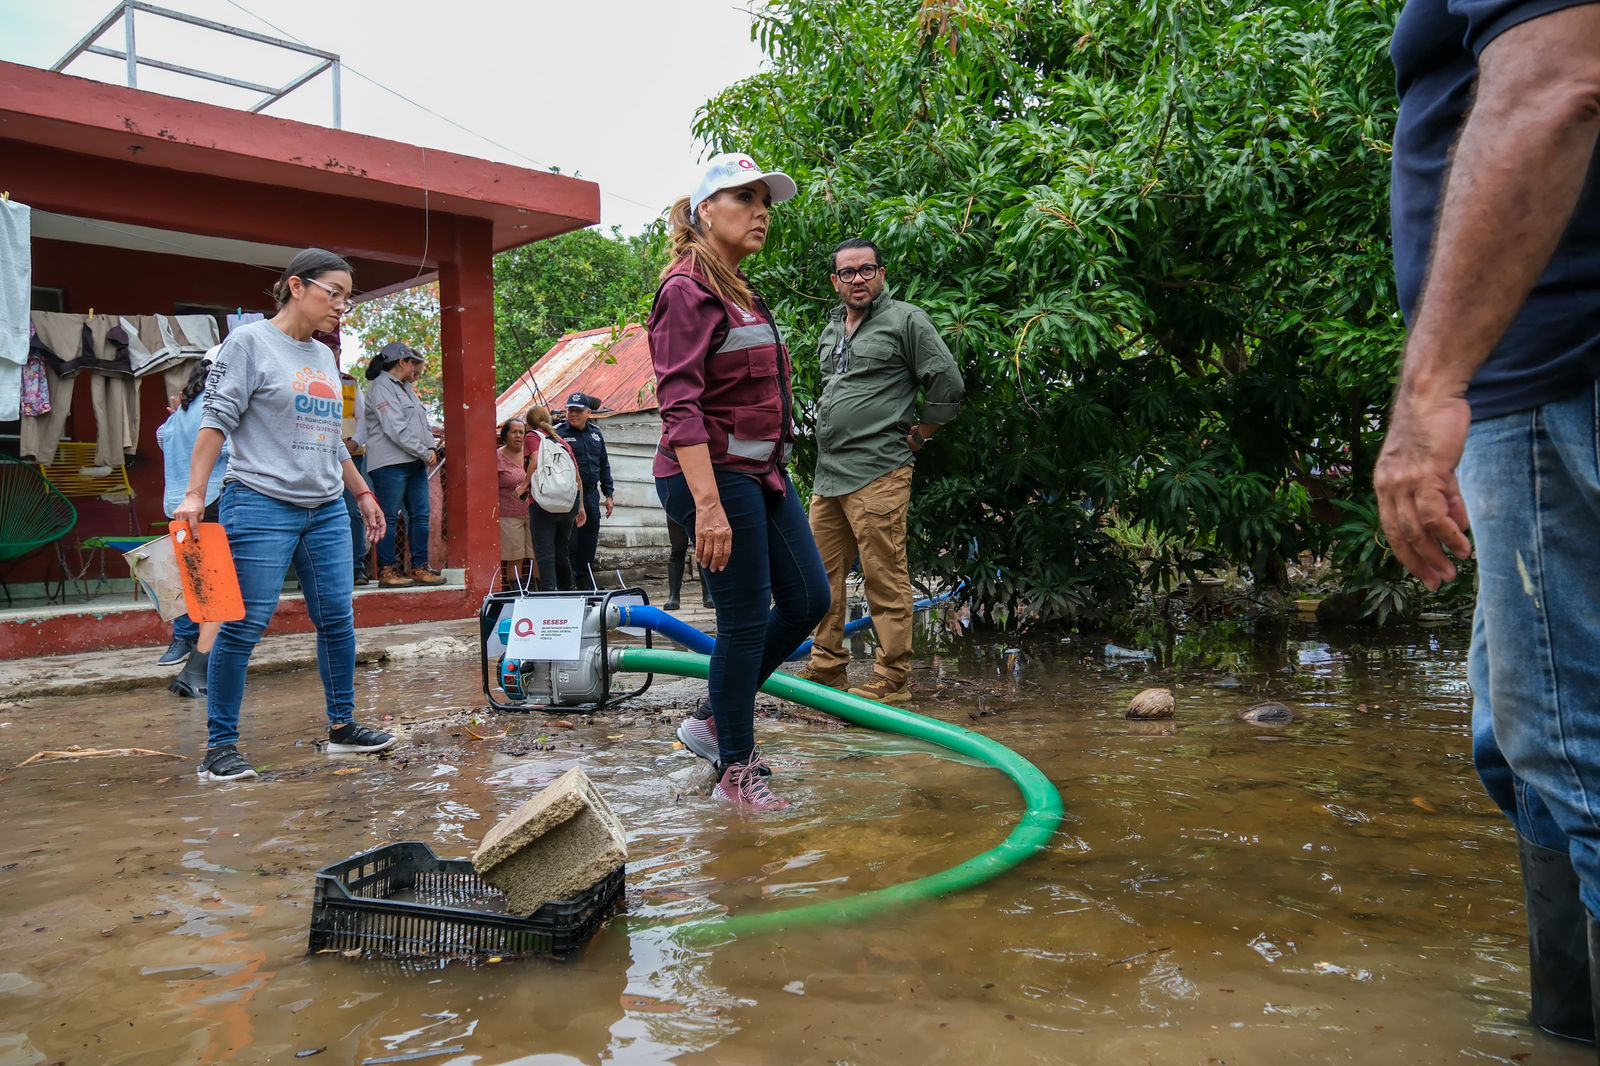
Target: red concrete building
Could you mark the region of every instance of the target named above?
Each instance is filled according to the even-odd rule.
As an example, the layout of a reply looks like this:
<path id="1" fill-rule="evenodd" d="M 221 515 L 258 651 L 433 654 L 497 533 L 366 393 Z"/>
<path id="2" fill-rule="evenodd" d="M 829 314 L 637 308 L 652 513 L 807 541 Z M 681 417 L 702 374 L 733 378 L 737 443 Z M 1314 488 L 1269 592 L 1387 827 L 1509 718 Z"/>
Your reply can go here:
<path id="1" fill-rule="evenodd" d="M 33 285 L 60 292 L 63 312 L 172 315 L 180 309 L 266 309 L 276 272 L 303 246 L 325 246 L 352 261 L 358 291 L 369 297 L 439 280 L 448 476 L 444 496 L 445 567 L 465 569 L 465 587 L 387 593 L 363 590 L 356 605 L 357 626 L 457 618 L 474 615 L 497 570 L 493 254 L 597 223 L 600 191 L 594 183 L 390 141 L 120 87 L 0 62 L 0 188 L 35 210 Z M 167 630 L 151 609 L 105 611 L 90 603 L 77 615 L 0 616 L 0 658 L 157 643 Z M 154 434 L 167 413 L 158 375 L 141 385 L 139 460 L 128 468 L 144 523 L 161 518 L 162 465 Z M 68 437 L 94 440 L 90 402 L 76 396 Z M 302 602 L 285 599 L 273 632 L 309 629 Z"/>

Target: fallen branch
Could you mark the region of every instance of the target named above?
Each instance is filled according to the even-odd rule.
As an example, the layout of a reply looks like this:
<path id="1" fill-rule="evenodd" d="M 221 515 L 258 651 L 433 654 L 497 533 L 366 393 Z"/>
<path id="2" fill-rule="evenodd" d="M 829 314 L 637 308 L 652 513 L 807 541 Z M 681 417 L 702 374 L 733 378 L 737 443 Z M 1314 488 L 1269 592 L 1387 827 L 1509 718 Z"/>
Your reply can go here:
<path id="1" fill-rule="evenodd" d="M 1108 968 L 1119 965 L 1127 964 L 1149 956 L 1169 952 L 1173 949 L 1169 947 L 1161 947 L 1152 949 L 1120 959 L 1109 962 L 1104 965 Z"/>
<path id="2" fill-rule="evenodd" d="M 66 750 L 45 750 L 39 752 L 18 764 L 16 768 L 24 767 L 37 762 L 62 761 L 73 761 L 86 758 L 149 756 L 182 759 L 184 756 L 157 750 L 130 747 L 107 749 L 88 749 L 70 748 Z"/>

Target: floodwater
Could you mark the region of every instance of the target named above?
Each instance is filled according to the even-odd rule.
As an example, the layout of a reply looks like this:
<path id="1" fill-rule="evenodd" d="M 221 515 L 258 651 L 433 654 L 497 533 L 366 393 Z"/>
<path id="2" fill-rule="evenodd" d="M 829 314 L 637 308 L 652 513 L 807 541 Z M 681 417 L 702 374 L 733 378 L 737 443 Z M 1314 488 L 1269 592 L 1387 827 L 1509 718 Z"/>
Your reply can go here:
<path id="1" fill-rule="evenodd" d="M 267 774 L 262 783 L 199 786 L 191 758 L 131 757 L 0 769 L 0 1065 L 296 1062 L 365 1063 L 425 1053 L 424 1064 L 723 1063 L 1589 1063 L 1593 1055 L 1533 1033 L 1526 1023 L 1525 948 L 1513 836 L 1480 794 L 1469 764 L 1464 631 L 1415 632 L 1374 647 L 1307 630 L 1234 648 L 1240 688 L 1215 688 L 1216 672 L 1111 663 L 1086 642 L 1025 645 L 1020 681 L 1003 673 L 1003 646 L 969 645 L 918 659 L 922 711 L 981 731 L 1030 758 L 1063 788 L 1068 816 L 1050 850 L 982 888 L 847 927 L 802 929 L 709 945 L 686 943 L 671 927 L 692 916 L 767 910 L 879 888 L 953 865 L 1001 840 L 1018 818 L 1017 793 L 1003 777 L 907 740 L 768 716 L 757 724 L 793 811 L 745 820 L 698 794 L 697 760 L 674 747 L 670 728 L 697 688 L 679 681 L 661 697 L 565 729 L 545 715 L 485 716 L 474 741 L 459 710 L 481 703 L 476 662 L 407 662 L 363 669 L 358 685 L 362 718 L 420 724 L 396 758 L 330 758 L 317 752 L 321 694 L 314 674 L 264 676 L 251 683 L 241 746 Z M 570 766 L 583 765 L 630 830 L 627 909 L 574 958 L 428 969 L 305 953 L 315 869 L 385 843 L 416 839 L 451 857 L 467 855 L 495 820 Z M 190 754 L 203 742 L 203 709 L 149 690 L 0 708 L 0 766 L 12 767 L 41 748 L 134 746 Z M 1153 683 L 1174 688 L 1178 711 L 1172 733 L 1123 721 L 1127 699 Z M 1236 713 L 1265 697 L 1291 704 L 1299 720 L 1278 729 L 1246 725 Z"/>

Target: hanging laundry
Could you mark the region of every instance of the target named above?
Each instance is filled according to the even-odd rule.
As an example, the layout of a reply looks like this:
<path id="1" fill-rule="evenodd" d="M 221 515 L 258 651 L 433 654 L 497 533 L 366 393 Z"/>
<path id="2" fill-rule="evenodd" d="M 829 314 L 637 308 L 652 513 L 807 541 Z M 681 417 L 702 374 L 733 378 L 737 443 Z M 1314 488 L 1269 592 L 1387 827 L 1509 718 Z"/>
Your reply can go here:
<path id="1" fill-rule="evenodd" d="M 20 416 L 25 417 L 40 417 L 50 413 L 51 408 L 49 379 L 43 361 L 37 353 L 31 353 L 22 371 L 20 405 Z"/>
<path id="2" fill-rule="evenodd" d="M 184 353 L 193 356 L 201 356 L 207 351 L 221 342 L 221 338 L 215 317 L 209 314 L 175 315 L 176 322 L 183 338 L 181 348 Z"/>
<path id="3" fill-rule="evenodd" d="M 85 356 L 84 345 L 86 334 L 92 337 L 84 315 L 34 311 L 31 316 L 30 360 L 37 357 L 45 374 L 47 401 L 41 414 L 23 416 L 21 420 L 19 453 L 24 457 L 43 462 L 52 462 L 70 415 L 76 374 L 93 356 Z"/>
<path id="4" fill-rule="evenodd" d="M 0 422 L 20 419 L 23 368 L 28 359 L 31 334 L 30 312 L 32 283 L 31 260 L 31 209 L 26 205 L 8 199 L 0 201 Z"/>
<path id="5" fill-rule="evenodd" d="M 266 316 L 260 312 L 240 312 L 226 315 L 226 330 L 230 334 L 239 326 L 264 319 Z"/>
<path id="6" fill-rule="evenodd" d="M 52 312 L 32 311 L 31 321 L 35 334 L 30 348 L 40 353 L 48 368 L 61 377 L 72 377 L 93 360 L 93 338 L 86 315 Z"/>
<path id="7" fill-rule="evenodd" d="M 119 317 L 91 316 L 88 324 L 94 358 L 90 383 L 96 434 L 96 465 L 104 467 L 120 467 L 137 451 L 139 424 L 138 382 L 133 376 L 129 351 L 129 337 L 120 324 Z"/>

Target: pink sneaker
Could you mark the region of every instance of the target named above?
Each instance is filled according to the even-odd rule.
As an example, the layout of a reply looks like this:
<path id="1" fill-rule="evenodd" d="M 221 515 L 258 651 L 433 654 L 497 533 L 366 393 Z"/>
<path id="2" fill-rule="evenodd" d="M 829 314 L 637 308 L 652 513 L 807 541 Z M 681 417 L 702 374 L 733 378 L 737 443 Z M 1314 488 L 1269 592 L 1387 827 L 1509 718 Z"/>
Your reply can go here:
<path id="1" fill-rule="evenodd" d="M 714 719 L 709 717 L 701 718 L 692 714 L 681 723 L 676 732 L 677 738 L 692 753 L 713 763 L 717 762 L 719 755 L 719 747 Z"/>
<path id="2" fill-rule="evenodd" d="M 712 794 L 722 801 L 758 812 L 768 812 L 786 810 L 791 804 L 772 793 L 768 784 L 771 771 L 765 760 L 753 756 L 749 762 L 731 764 L 723 769 L 721 777 Z"/>

